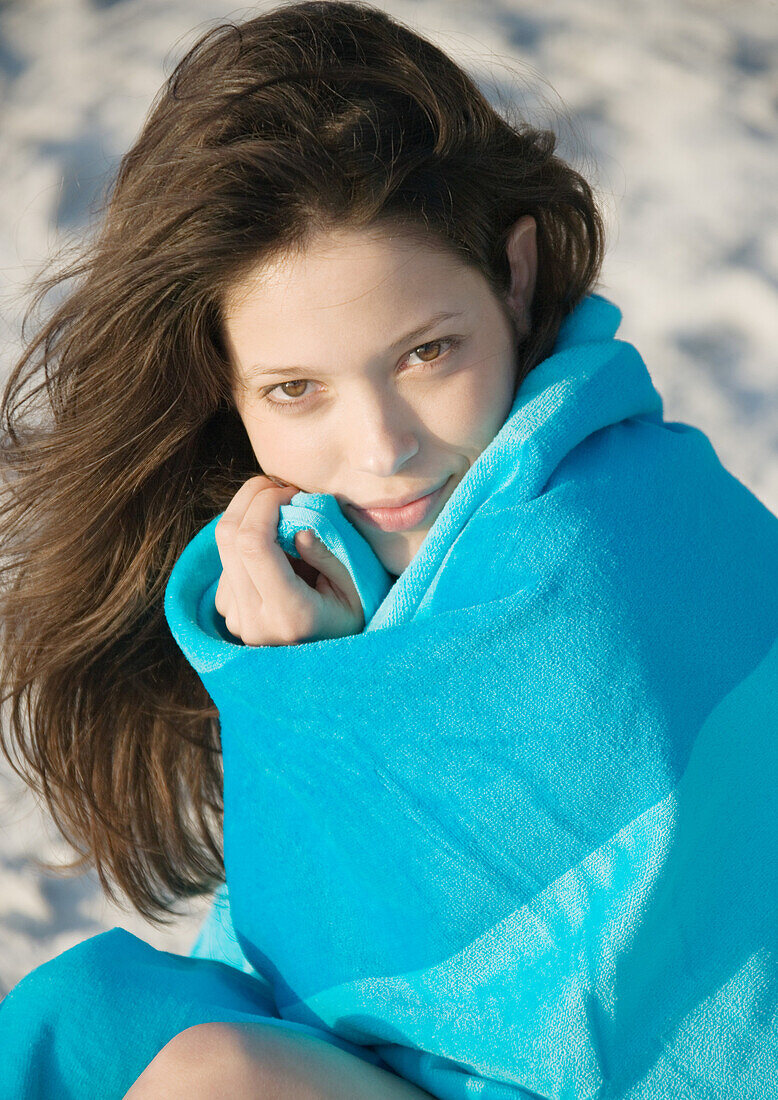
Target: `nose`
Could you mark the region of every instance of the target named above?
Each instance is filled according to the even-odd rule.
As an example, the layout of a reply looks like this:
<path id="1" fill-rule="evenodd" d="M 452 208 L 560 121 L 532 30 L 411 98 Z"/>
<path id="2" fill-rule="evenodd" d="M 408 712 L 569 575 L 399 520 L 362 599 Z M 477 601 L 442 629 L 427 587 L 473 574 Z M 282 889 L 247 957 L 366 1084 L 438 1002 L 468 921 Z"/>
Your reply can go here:
<path id="1" fill-rule="evenodd" d="M 420 449 L 416 433 L 408 427 L 406 414 L 394 403 L 390 407 L 379 399 L 367 398 L 358 414 L 352 417 L 347 429 L 349 436 L 350 465 L 353 470 L 369 473 L 379 477 L 393 476 Z"/>

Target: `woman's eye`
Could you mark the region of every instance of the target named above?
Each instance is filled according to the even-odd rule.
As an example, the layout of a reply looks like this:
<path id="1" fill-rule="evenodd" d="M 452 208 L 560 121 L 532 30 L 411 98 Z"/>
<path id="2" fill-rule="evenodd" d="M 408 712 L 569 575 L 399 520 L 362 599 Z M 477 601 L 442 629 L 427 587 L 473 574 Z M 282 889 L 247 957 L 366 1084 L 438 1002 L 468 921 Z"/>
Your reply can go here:
<path id="1" fill-rule="evenodd" d="M 267 391 L 265 396 L 269 400 L 271 404 L 285 405 L 292 404 L 299 404 L 303 403 L 302 398 L 303 394 L 287 393 L 284 387 L 303 387 L 303 391 L 308 384 L 307 380 L 295 380 L 280 384 Z M 286 397 L 291 398 L 289 401 L 282 401 L 274 398 L 270 398 L 270 394 L 277 389 L 284 393 Z"/>
<path id="2" fill-rule="evenodd" d="M 305 394 L 305 390 L 310 383 L 305 379 L 289 381 L 275 385 L 264 392 L 264 399 L 278 408 L 289 408 L 303 405 L 307 403 L 310 395 Z M 410 352 L 408 358 L 420 352 L 427 354 L 427 349 L 436 349 L 436 353 L 429 359 L 420 358 L 420 363 L 410 365 L 423 367 L 433 365 L 451 351 L 455 350 L 461 343 L 461 337 L 452 337 L 429 342 L 419 345 Z M 271 396 L 276 390 L 280 391 L 287 399 L 281 399 Z M 438 350 L 443 345 L 448 345 L 446 352 L 441 354 Z M 302 392 L 288 392 L 287 388 L 300 390 L 302 386 Z"/>
<path id="3" fill-rule="evenodd" d="M 414 355 L 418 352 L 424 349 L 434 348 L 436 349 L 445 344 L 456 347 L 458 342 L 453 338 L 448 338 L 434 341 L 418 346 L 411 351 L 410 355 Z M 439 352 L 431 359 L 426 360 L 422 359 L 422 364 L 433 362 L 442 357 Z"/>

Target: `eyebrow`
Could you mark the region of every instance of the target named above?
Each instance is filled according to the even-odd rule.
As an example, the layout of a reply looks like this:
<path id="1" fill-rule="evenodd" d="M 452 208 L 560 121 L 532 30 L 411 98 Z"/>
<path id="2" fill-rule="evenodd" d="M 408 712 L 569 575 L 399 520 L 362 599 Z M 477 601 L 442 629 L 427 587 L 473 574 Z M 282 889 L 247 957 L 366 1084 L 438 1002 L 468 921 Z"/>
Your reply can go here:
<path id="1" fill-rule="evenodd" d="M 391 345 L 388 350 L 392 351 L 424 335 L 432 328 L 440 322 L 444 320 L 464 315 L 465 310 L 454 312 L 441 311 L 432 316 L 423 323 L 402 336 Z M 313 369 L 309 366 L 266 367 L 259 364 L 254 364 L 246 369 L 245 376 L 252 379 L 262 375 L 294 375 L 300 378 L 300 372 Z"/>

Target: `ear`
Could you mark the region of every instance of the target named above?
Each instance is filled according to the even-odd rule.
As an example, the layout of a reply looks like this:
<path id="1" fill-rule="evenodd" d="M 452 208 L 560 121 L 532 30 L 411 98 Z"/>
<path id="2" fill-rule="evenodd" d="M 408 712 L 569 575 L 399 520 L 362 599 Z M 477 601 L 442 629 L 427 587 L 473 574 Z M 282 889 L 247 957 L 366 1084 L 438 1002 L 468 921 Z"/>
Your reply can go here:
<path id="1" fill-rule="evenodd" d="M 536 224 L 535 219 L 530 215 L 524 215 L 514 223 L 506 243 L 506 253 L 512 272 L 511 286 L 507 296 L 507 304 L 514 318 L 519 334 L 524 334 L 530 330 L 530 309 L 534 295 L 537 267 Z"/>

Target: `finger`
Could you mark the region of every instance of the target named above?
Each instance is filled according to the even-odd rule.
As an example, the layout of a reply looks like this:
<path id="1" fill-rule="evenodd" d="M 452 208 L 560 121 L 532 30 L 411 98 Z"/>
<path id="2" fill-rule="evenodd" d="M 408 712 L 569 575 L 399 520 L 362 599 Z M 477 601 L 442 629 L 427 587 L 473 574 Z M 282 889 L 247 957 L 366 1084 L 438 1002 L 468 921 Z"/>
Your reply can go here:
<path id="1" fill-rule="evenodd" d="M 235 542 L 245 574 L 262 599 L 265 613 L 280 619 L 287 619 L 289 613 L 304 608 L 310 601 L 310 588 L 295 573 L 287 556 L 279 544 L 277 538 L 280 504 L 288 503 L 298 490 L 294 486 L 283 489 L 274 487 L 260 491 L 252 498 L 238 529 Z"/>
<path id="2" fill-rule="evenodd" d="M 315 534 L 311 528 L 297 533 L 295 543 L 298 551 L 306 562 L 318 569 L 320 575 L 316 584 L 317 591 L 323 591 L 328 583 L 334 593 L 355 613 L 364 614 L 360 596 L 349 571 L 345 565 Z"/>
<path id="3" fill-rule="evenodd" d="M 265 475 L 255 475 L 245 481 L 235 493 L 224 512 L 222 519 L 227 518 L 231 521 L 236 517 L 240 519 L 245 513 L 246 508 L 258 491 L 273 488 L 288 487 L 279 485 L 279 481 Z"/>
<path id="4" fill-rule="evenodd" d="M 229 584 L 226 579 L 226 574 L 222 572 L 214 601 L 216 609 L 223 619 L 228 631 L 234 636 L 242 640 L 240 622 L 237 612 L 237 604 Z"/>
<path id="5" fill-rule="evenodd" d="M 214 604 L 217 611 L 225 618 L 229 605 L 231 597 L 229 593 L 229 586 L 223 568 L 214 596 Z"/>
<path id="6" fill-rule="evenodd" d="M 240 618 L 237 612 L 237 603 L 235 599 L 224 568 L 224 563 L 227 559 L 223 543 L 219 553 L 222 560 L 222 571 L 214 597 L 214 604 L 216 611 L 222 618 L 229 632 L 237 638 L 241 638 L 241 631 Z"/>
<path id="7" fill-rule="evenodd" d="M 261 596 L 247 571 L 237 539 L 238 531 L 253 500 L 263 492 L 272 491 L 276 494 L 283 492 L 267 478 L 261 475 L 250 479 L 240 487 L 215 527 L 214 531 L 224 576 L 229 587 L 232 599 L 230 604 L 225 603 L 225 610 L 231 614 L 228 629 L 237 636 L 243 637 L 245 624 L 256 623 L 262 612 Z M 285 492 L 291 498 L 293 491 L 290 486 Z"/>
<path id="8" fill-rule="evenodd" d="M 258 492 L 272 487 L 278 488 L 275 482 L 265 475 L 256 475 L 243 483 L 233 496 L 216 525 L 215 530 L 217 545 L 220 547 L 222 541 L 227 542 L 239 527 L 249 505 Z"/>
<path id="9" fill-rule="evenodd" d="M 226 620 L 230 614 L 234 616 L 235 606 L 235 598 L 226 574 L 223 569 L 221 574 L 214 597 L 214 605 L 221 616 Z"/>

